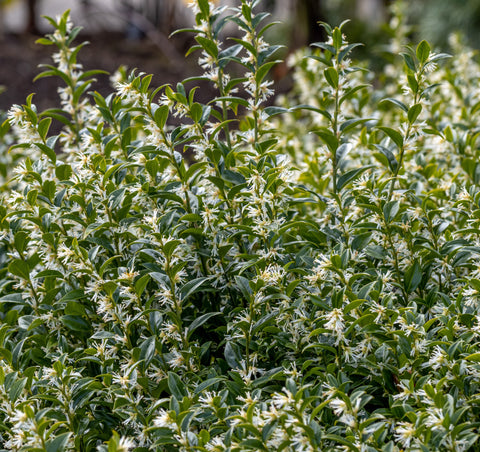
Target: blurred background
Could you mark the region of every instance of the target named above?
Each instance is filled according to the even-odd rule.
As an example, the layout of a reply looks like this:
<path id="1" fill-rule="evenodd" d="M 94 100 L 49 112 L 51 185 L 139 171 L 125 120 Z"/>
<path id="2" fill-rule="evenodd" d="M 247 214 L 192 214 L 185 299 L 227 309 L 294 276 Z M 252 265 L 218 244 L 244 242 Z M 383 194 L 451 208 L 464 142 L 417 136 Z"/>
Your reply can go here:
<path id="1" fill-rule="evenodd" d="M 33 84 L 32 80 L 39 72 L 38 65 L 51 62 L 51 48 L 34 44 L 36 39 L 50 30 L 42 15 L 55 16 L 70 8 L 75 25 L 81 25 L 84 29 L 77 41 L 87 40 L 91 43 L 81 51 L 79 61 L 88 69 L 103 69 L 112 73 L 122 64 L 130 69 L 137 68 L 141 71 L 155 74 L 153 84 L 175 83 L 185 78 L 199 73 L 195 58 L 184 59 L 183 55 L 192 43 L 189 34 L 179 34 L 169 39 L 170 33 L 178 28 L 192 25 L 193 17 L 187 6 L 190 0 L 0 0 L 0 83 L 5 89 L 0 96 L 0 110 L 8 109 L 13 103 L 23 103 L 27 95 L 33 91 L 37 93 L 34 101 L 41 110 L 56 104 L 58 80 L 42 79 Z M 271 12 L 274 19 L 283 23 L 273 28 L 268 42 L 284 44 L 287 49 L 284 57 L 295 49 L 323 39 L 322 30 L 317 21 L 325 21 L 335 25 L 348 18 L 353 20 L 346 28 L 349 42 L 365 42 L 364 52 L 381 54 L 381 44 L 386 44 L 398 30 L 391 22 L 393 8 L 402 14 L 408 27 L 403 27 L 413 40 L 427 39 L 440 50 L 448 51 L 448 36 L 455 30 L 461 31 L 469 45 L 476 48 L 480 47 L 480 0 L 263 0 L 262 7 Z M 279 67 L 275 74 L 283 91 L 288 89 L 288 69 Z M 100 76 L 96 90 L 107 93 L 110 88 L 108 76 Z M 217 4 L 234 5 L 236 0 L 216 0 Z"/>

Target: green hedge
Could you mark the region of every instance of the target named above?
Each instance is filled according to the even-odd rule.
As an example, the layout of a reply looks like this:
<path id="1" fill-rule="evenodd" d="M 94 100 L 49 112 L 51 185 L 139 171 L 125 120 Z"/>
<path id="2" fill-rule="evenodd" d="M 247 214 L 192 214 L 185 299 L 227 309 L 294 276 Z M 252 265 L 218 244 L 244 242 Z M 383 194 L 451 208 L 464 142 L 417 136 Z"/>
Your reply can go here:
<path id="1" fill-rule="evenodd" d="M 382 73 L 369 73 L 368 62 L 352 61 L 356 46 L 343 35 L 348 26 L 324 27 L 330 39 L 292 56 L 294 89 L 271 105 L 273 84 L 268 76 L 279 47 L 267 45 L 263 37 L 270 25 L 254 0 L 242 0 L 235 9 L 223 9 L 206 0 L 195 1 L 194 48 L 205 73 L 200 79 L 212 83 L 218 95 L 205 105 L 196 100 L 197 78 L 153 90 L 150 75 L 117 73 L 112 94 L 105 97 L 93 91 L 96 71 L 85 71 L 77 62 L 76 34 L 67 13 L 51 22 L 55 31 L 39 42 L 57 47 L 53 63 L 39 75 L 60 77 L 60 108 L 38 113 L 30 95 L 24 106 L 13 106 L 1 128 L 0 261 L 0 442 L 7 451 L 334 451 L 455 451 L 478 450 L 480 411 L 480 251 L 479 66 L 472 52 L 457 41 L 451 57 L 434 53 L 426 41 L 409 48 L 400 35 L 385 45 L 391 60 Z M 49 132 L 52 120 L 64 124 L 59 136 Z M 233 38 L 223 38 L 225 24 L 231 32 Z"/>

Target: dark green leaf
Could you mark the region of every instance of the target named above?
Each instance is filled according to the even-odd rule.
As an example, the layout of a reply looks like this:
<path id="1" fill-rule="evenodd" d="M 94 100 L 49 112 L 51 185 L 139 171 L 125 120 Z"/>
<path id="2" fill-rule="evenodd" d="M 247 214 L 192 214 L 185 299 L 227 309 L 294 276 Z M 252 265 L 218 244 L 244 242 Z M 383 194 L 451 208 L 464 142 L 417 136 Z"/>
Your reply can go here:
<path id="1" fill-rule="evenodd" d="M 338 87 L 339 77 L 337 72 L 334 67 L 329 67 L 324 70 L 324 75 L 327 82 L 332 88 L 337 89 Z"/>
<path id="2" fill-rule="evenodd" d="M 71 330 L 79 332 L 90 332 L 91 328 L 90 324 L 83 317 L 76 315 L 64 315 L 60 319 L 65 326 Z"/>
<path id="3" fill-rule="evenodd" d="M 216 59 L 218 55 L 218 49 L 215 43 L 211 40 L 202 36 L 196 36 L 195 39 L 209 55 Z"/>
<path id="4" fill-rule="evenodd" d="M 320 128 L 320 129 L 314 131 L 315 134 L 320 137 L 322 141 L 326 144 L 332 153 L 335 153 L 339 145 L 339 142 L 337 137 L 328 129 L 324 128 Z"/>
<path id="5" fill-rule="evenodd" d="M 71 166 L 68 164 L 64 164 L 57 166 L 55 169 L 55 174 L 57 178 L 61 181 L 68 180 L 70 179 L 73 173 Z"/>
<path id="6" fill-rule="evenodd" d="M 396 99 L 392 98 L 386 98 L 381 101 L 383 102 L 389 102 L 398 107 L 406 113 L 408 113 L 408 107 L 402 102 Z"/>
<path id="7" fill-rule="evenodd" d="M 57 436 L 53 439 L 48 441 L 46 445 L 46 452 L 61 452 L 65 451 L 68 441 L 71 435 L 71 432 L 66 432 L 68 433 L 64 433 Z"/>
<path id="8" fill-rule="evenodd" d="M 410 71 L 415 72 L 416 72 L 416 66 L 414 60 L 410 54 L 408 53 L 401 53 L 405 63 Z"/>
<path id="9" fill-rule="evenodd" d="M 41 143 L 37 142 L 39 143 L 33 143 L 51 160 L 54 164 L 56 161 L 56 156 L 55 152 L 52 148 L 45 144 Z"/>
<path id="10" fill-rule="evenodd" d="M 172 372 L 168 372 L 168 387 L 172 395 L 176 397 L 180 401 L 185 397 L 189 395 L 186 389 L 184 384 L 178 375 Z"/>
<path id="11" fill-rule="evenodd" d="M 26 248 L 30 240 L 29 234 L 27 232 L 23 231 L 19 231 L 15 234 L 14 239 L 14 244 L 16 249 L 20 255 L 22 255 Z"/>
<path id="12" fill-rule="evenodd" d="M 235 369 L 239 367 L 240 358 L 237 351 L 235 349 L 231 342 L 227 341 L 226 345 L 225 346 L 225 358 L 227 362 L 231 368 Z"/>
<path id="13" fill-rule="evenodd" d="M 59 303 L 64 303 L 73 300 L 78 300 L 86 297 L 84 291 L 80 289 L 76 289 L 69 292 L 64 295 L 59 301 Z"/>
<path id="14" fill-rule="evenodd" d="M 349 171 L 343 174 L 338 178 L 337 183 L 337 190 L 341 190 L 344 187 L 349 183 L 353 181 L 359 177 L 366 171 L 371 168 L 373 167 L 371 166 L 364 166 L 366 167 L 357 168 Z"/>
<path id="15" fill-rule="evenodd" d="M 202 117 L 203 111 L 202 105 L 196 102 L 194 102 L 190 108 L 190 114 L 192 119 L 196 124 L 200 121 Z"/>
<path id="16" fill-rule="evenodd" d="M 358 119 L 351 119 L 346 121 L 341 124 L 340 129 L 341 132 L 345 133 L 356 127 L 369 121 L 375 120 L 375 118 L 360 118 Z"/>
<path id="17" fill-rule="evenodd" d="M 419 103 L 418 103 L 414 105 L 408 110 L 408 119 L 411 124 L 415 121 L 421 112 L 422 110 L 422 105 Z"/>
<path id="18" fill-rule="evenodd" d="M 155 110 L 154 114 L 154 118 L 155 122 L 160 129 L 163 130 L 167 120 L 169 112 L 169 108 L 168 105 L 161 105 Z"/>
<path id="19" fill-rule="evenodd" d="M 9 399 L 12 403 L 16 401 L 19 397 L 25 387 L 27 382 L 27 378 L 25 377 L 14 382 L 10 388 L 8 393 L 8 397 Z"/>
<path id="20" fill-rule="evenodd" d="M 155 336 L 151 336 L 148 338 L 141 344 L 140 349 L 141 350 L 140 355 L 140 359 L 145 361 L 144 362 L 144 366 L 145 370 L 150 364 L 155 354 L 156 344 L 156 340 Z"/>
<path id="21" fill-rule="evenodd" d="M 187 282 L 181 289 L 182 299 L 185 300 L 189 298 L 192 295 L 200 290 L 201 286 L 205 284 L 210 278 L 206 277 L 200 277 Z"/>
<path id="22" fill-rule="evenodd" d="M 14 259 L 8 266 L 8 271 L 14 275 L 26 280 L 30 280 L 30 270 L 28 265 L 26 261 L 19 259 Z"/>
<path id="23" fill-rule="evenodd" d="M 198 328 L 206 322 L 211 318 L 215 316 L 223 314 L 220 312 L 209 312 L 198 317 L 190 324 L 188 328 L 187 339 L 190 338 L 191 334 Z"/>
<path id="24" fill-rule="evenodd" d="M 225 380 L 225 378 L 223 377 L 214 377 L 206 380 L 199 384 L 195 389 L 194 394 L 199 394 L 203 392 L 206 389 L 220 382 Z"/>
<path id="25" fill-rule="evenodd" d="M 417 289 L 422 279 L 422 270 L 417 260 L 415 260 L 414 264 L 408 268 L 405 273 L 404 280 L 404 285 L 406 293 L 410 293 Z"/>
<path id="26" fill-rule="evenodd" d="M 398 166 L 398 163 L 392 151 L 391 151 L 387 148 L 383 146 L 375 144 L 375 146 L 379 151 L 380 149 L 381 154 L 374 154 L 375 157 L 382 163 L 386 166 L 393 172 L 395 172 Z"/>
<path id="27" fill-rule="evenodd" d="M 418 45 L 416 49 L 416 54 L 417 58 L 421 64 L 423 64 L 427 61 L 430 54 L 430 46 L 429 44 L 426 40 L 422 40 Z"/>
<path id="28" fill-rule="evenodd" d="M 384 205 L 383 210 L 384 217 L 386 222 L 388 223 L 394 220 L 396 216 L 399 211 L 400 205 L 398 201 L 389 201 Z"/>
<path id="29" fill-rule="evenodd" d="M 52 121 L 52 118 L 48 117 L 46 117 L 39 122 L 38 127 L 38 132 L 41 138 L 45 141 Z"/>
<path id="30" fill-rule="evenodd" d="M 476 362 L 480 362 L 480 353 L 474 353 L 465 357 L 464 359 L 470 361 Z"/>
<path id="31" fill-rule="evenodd" d="M 403 146 L 403 138 L 401 134 L 398 131 L 388 127 L 380 126 L 379 125 L 378 129 L 384 132 L 397 146 L 400 150 Z"/>
<path id="32" fill-rule="evenodd" d="M 270 118 L 279 114 L 288 113 L 289 111 L 289 109 L 282 107 L 271 106 L 265 108 L 264 111 Z"/>
<path id="33" fill-rule="evenodd" d="M 252 291 L 250 287 L 248 279 L 242 276 L 236 275 L 235 278 L 236 283 L 238 287 L 244 296 L 246 300 L 250 300 L 252 292 Z"/>

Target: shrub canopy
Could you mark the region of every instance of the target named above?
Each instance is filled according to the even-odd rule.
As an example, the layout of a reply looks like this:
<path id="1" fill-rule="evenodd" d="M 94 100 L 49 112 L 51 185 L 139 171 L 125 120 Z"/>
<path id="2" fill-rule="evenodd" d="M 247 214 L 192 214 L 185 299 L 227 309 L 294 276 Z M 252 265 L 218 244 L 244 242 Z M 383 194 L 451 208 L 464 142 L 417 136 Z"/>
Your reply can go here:
<path id="1" fill-rule="evenodd" d="M 401 21 L 392 22 L 400 33 L 386 47 L 391 61 L 382 73 L 370 74 L 367 63 L 351 60 L 357 45 L 346 42 L 345 26 L 324 26 L 329 40 L 290 56 L 295 88 L 272 105 L 272 82 L 269 77 L 279 47 L 267 45 L 264 36 L 270 26 L 256 1 L 243 0 L 233 9 L 218 8 L 207 0 L 192 2 L 196 17 L 194 48 L 205 74 L 198 79 L 214 84 L 218 95 L 205 105 L 196 100 L 196 78 L 153 90 L 149 74 L 120 72 L 113 77 L 114 92 L 105 97 L 92 90 L 96 71 L 86 71 L 76 62 L 81 46 L 73 43 L 80 29 L 72 27 L 67 13 L 50 21 L 55 31 L 39 42 L 57 47 L 53 62 L 38 77 L 59 76 L 60 108 L 37 112 L 31 95 L 23 106 L 13 106 L 0 130 L 0 387 L 0 435 L 4 450 L 25 451 L 319 451 L 474 450 L 478 441 L 480 361 L 480 244 L 479 67 L 471 51 L 455 40 L 451 57 L 433 52 L 427 41 L 405 48 Z M 236 28 L 231 39 L 221 39 L 227 22 Z M 58 136 L 49 131 L 52 120 L 63 124 Z"/>

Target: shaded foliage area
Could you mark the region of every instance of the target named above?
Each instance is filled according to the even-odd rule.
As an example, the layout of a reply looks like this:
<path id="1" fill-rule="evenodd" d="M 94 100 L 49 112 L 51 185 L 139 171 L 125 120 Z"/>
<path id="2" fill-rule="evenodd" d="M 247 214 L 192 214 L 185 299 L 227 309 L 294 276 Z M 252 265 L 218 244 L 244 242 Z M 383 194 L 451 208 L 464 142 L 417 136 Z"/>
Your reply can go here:
<path id="1" fill-rule="evenodd" d="M 79 32 L 66 15 L 50 21 L 55 31 L 39 42 L 54 48 L 53 64 L 45 67 L 38 79 L 53 78 L 60 83 L 58 107 L 40 111 L 30 95 L 23 105 L 13 105 L 0 129 L 0 432 L 4 450 L 31 451 L 310 451 L 475 450 L 478 441 L 480 356 L 479 129 L 479 66 L 470 48 L 454 40 L 453 56 L 434 52 L 426 41 L 405 47 L 408 28 L 397 15 L 390 25 L 394 36 L 384 47 L 390 62 L 381 73 L 371 75 L 365 62 L 353 60 L 359 45 L 346 40 L 347 25 L 323 26 L 327 39 L 288 58 L 294 68 L 294 90 L 271 105 L 273 81 L 268 77 L 280 49 L 265 42 L 269 24 L 257 1 L 242 0 L 228 11 L 206 0 L 192 3 L 196 21 L 190 30 L 201 73 L 178 84 L 155 87 L 151 74 L 118 71 L 110 94 L 90 93 L 101 71 L 83 69 L 77 57 L 83 46 L 73 44 Z M 209 83 L 215 94 L 201 101 L 198 83 Z M 239 30 L 228 40 L 220 37 L 227 22 Z M 51 127 L 56 121 L 63 128 L 57 133 Z"/>

